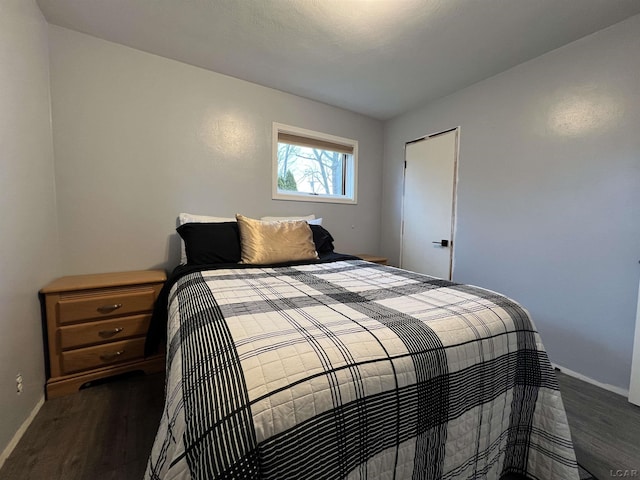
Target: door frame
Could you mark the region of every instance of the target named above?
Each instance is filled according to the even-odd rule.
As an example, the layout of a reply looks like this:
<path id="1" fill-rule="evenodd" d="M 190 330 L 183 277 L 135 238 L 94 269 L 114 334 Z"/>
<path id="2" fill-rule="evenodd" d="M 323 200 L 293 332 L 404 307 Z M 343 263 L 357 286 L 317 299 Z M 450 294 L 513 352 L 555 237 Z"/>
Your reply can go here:
<path id="1" fill-rule="evenodd" d="M 631 374 L 628 400 L 631 403 L 640 406 L 640 283 L 639 285 L 638 300 L 636 316 L 635 329 L 634 343 L 632 355 Z"/>
<path id="2" fill-rule="evenodd" d="M 449 272 L 449 278 L 446 280 L 452 280 L 455 263 L 454 260 L 454 255 L 456 243 L 455 238 L 457 223 L 457 198 L 458 170 L 461 128 L 459 125 L 455 127 L 439 131 L 405 142 L 403 153 L 403 176 L 400 229 L 400 248 L 399 263 L 402 267 L 402 262 L 404 238 L 404 221 L 405 217 L 404 206 L 406 179 L 407 145 L 415 143 L 455 131 L 456 135 L 455 139 L 454 156 L 453 193 L 450 239 Z"/>

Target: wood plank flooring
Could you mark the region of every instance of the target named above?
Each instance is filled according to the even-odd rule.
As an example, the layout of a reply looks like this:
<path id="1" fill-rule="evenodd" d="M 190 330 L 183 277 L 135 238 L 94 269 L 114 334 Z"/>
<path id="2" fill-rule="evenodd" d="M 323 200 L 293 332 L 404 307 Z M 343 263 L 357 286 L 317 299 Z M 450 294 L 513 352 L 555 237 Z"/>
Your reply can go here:
<path id="1" fill-rule="evenodd" d="M 571 431 L 578 462 L 599 480 L 619 477 L 640 479 L 640 407 L 631 404 L 624 397 L 556 371 Z"/>
<path id="2" fill-rule="evenodd" d="M 14 451 L 0 471 L 0 480 L 46 479 L 51 480 L 119 480 L 142 479 L 163 406 L 164 375 L 158 374 L 125 377 L 92 386 L 76 394 L 47 401 L 42 408 Z M 627 471 L 626 478 L 633 478 L 632 471 L 639 471 L 634 477 L 640 479 L 640 408 L 629 404 L 625 398 L 557 372 L 579 462 L 600 480 L 623 476 Z"/>
<path id="3" fill-rule="evenodd" d="M 142 479 L 162 411 L 164 398 L 164 374 L 129 376 L 94 385 L 75 394 L 46 401 L 38 414 L 0 471 L 0 480 L 46 479 L 51 480 L 117 480 Z"/>

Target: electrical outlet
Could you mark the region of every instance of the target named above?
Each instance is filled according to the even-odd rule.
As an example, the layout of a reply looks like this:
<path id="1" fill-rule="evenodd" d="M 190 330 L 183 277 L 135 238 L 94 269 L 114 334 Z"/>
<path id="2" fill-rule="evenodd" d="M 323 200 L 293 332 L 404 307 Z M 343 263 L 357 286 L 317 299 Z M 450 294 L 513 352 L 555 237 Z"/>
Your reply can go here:
<path id="1" fill-rule="evenodd" d="M 19 372 L 16 377 L 16 392 L 19 394 L 21 394 L 23 390 L 23 379 L 21 374 Z"/>

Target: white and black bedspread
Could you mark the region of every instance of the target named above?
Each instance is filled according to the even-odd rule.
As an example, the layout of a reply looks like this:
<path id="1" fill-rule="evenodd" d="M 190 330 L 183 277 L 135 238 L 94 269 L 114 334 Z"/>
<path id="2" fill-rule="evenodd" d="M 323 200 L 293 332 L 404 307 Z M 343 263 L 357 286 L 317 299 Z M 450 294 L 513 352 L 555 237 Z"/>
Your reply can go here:
<path id="1" fill-rule="evenodd" d="M 578 474 L 568 425 L 552 367 L 526 311 L 513 300 L 486 290 L 357 260 L 285 267 L 208 270 L 186 274 L 174 283 L 168 296 L 166 405 L 145 476 L 150 479 L 445 479 L 498 478 L 511 471 L 535 479 L 578 479 Z"/>

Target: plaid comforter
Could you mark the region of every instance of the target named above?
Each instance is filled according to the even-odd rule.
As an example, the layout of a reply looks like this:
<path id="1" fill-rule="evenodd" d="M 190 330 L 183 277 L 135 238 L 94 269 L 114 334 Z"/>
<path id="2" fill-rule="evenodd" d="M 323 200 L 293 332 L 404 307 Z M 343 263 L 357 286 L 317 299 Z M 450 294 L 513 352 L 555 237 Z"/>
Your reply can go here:
<path id="1" fill-rule="evenodd" d="M 437 479 L 478 478 L 497 479 L 509 471 L 537 479 L 578 479 L 578 473 L 565 414 L 552 367 L 526 311 L 514 301 L 493 292 L 358 260 L 285 267 L 207 270 L 183 275 L 171 288 L 168 300 L 166 405 L 147 469 L 146 479 Z"/>

